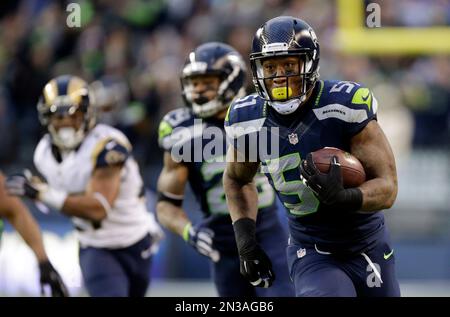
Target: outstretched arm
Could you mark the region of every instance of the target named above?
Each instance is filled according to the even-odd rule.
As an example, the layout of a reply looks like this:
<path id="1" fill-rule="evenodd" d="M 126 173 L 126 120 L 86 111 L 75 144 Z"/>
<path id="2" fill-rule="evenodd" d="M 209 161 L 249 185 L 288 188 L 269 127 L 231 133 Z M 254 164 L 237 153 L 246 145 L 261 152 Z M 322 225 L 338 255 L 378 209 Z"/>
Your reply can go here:
<path id="1" fill-rule="evenodd" d="M 34 253 L 39 263 L 43 262 L 48 260 L 45 252 L 41 234 L 39 227 L 27 208 L 17 197 L 9 196 L 6 193 L 4 189 L 4 184 L 5 178 L 0 172 L 0 216 L 4 217 L 17 231 Z"/>
<path id="2" fill-rule="evenodd" d="M 34 253 L 39 264 L 40 274 L 41 292 L 44 293 L 44 285 L 50 285 L 52 296 L 59 297 L 69 296 L 67 289 L 58 273 L 53 267 L 48 258 L 44 248 L 41 232 L 36 222 L 25 205 L 16 197 L 8 196 L 4 188 L 4 184 L 5 180 L 4 176 L 0 172 L 0 216 L 5 217 L 17 231 Z"/>
<path id="3" fill-rule="evenodd" d="M 54 188 L 41 181 L 37 181 L 36 178 L 23 175 L 16 175 L 10 176 L 6 182 L 6 187 L 10 195 L 23 196 L 44 202 L 47 205 L 56 209 L 69 216 L 74 216 L 90 220 L 95 222 L 99 222 L 104 219 L 109 211 L 113 206 L 119 192 L 120 188 L 122 164 L 118 164 L 109 166 L 96 168 L 93 173 L 84 193 L 80 194 L 70 194 L 57 188 Z"/>

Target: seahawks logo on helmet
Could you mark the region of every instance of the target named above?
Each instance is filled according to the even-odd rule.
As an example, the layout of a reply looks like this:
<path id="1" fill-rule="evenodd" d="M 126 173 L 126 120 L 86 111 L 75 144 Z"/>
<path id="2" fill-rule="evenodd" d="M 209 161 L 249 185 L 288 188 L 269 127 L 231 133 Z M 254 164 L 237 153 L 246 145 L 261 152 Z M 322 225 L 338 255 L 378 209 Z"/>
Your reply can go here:
<path id="1" fill-rule="evenodd" d="M 95 119 L 94 110 L 91 104 L 91 97 L 89 91 L 88 84 L 79 77 L 70 75 L 62 75 L 51 80 L 45 85 L 37 106 L 40 123 L 47 128 L 51 136 L 53 144 L 62 149 L 66 150 L 70 150 L 77 147 L 82 141 L 87 133 L 95 124 Z M 82 112 L 83 120 L 81 127 L 73 132 L 68 129 L 63 129 L 57 130 L 51 123 L 52 116 L 57 116 L 62 117 L 74 115 L 78 111 Z"/>

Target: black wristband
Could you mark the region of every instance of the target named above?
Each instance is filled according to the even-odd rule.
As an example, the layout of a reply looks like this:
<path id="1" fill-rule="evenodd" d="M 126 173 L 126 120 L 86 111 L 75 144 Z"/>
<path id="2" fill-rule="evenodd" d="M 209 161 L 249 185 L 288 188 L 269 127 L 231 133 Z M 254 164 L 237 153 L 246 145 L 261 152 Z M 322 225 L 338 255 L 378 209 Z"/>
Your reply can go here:
<path id="1" fill-rule="evenodd" d="M 157 201 L 159 202 L 161 201 L 165 201 L 170 203 L 178 207 L 181 207 L 183 202 L 183 200 L 182 198 L 178 198 L 174 196 L 171 197 L 170 198 L 168 193 L 166 194 L 162 192 L 158 192 L 158 197 Z"/>
<path id="2" fill-rule="evenodd" d="M 253 251 L 257 244 L 256 237 L 256 223 L 253 219 L 249 218 L 241 218 L 234 222 L 233 225 L 238 251 L 241 256 Z"/>
<path id="3" fill-rule="evenodd" d="M 363 197 L 362 192 L 359 188 L 350 188 L 342 191 L 342 195 L 338 198 L 338 203 L 343 210 L 349 212 L 355 212 L 361 209 L 363 201 Z"/>

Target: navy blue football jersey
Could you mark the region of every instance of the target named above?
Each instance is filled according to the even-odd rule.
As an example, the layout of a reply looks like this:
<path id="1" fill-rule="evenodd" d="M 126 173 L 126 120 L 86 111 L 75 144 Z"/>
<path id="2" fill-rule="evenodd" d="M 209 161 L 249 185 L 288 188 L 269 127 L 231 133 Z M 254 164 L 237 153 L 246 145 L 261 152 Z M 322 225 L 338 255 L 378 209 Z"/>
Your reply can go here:
<path id="1" fill-rule="evenodd" d="M 309 153 L 327 146 L 334 147 L 349 151 L 351 138 L 358 133 L 372 120 L 376 120 L 377 102 L 370 90 L 357 83 L 344 81 L 318 81 L 309 100 L 291 115 L 280 115 L 261 98 L 256 94 L 250 95 L 234 102 L 230 108 L 225 121 L 225 126 L 227 134 L 236 149 L 247 157 L 251 161 L 255 159 L 261 163 L 261 169 L 266 175 L 286 209 L 289 220 L 291 239 L 304 243 L 318 244 L 323 248 L 332 250 L 353 251 L 369 248 L 381 233 L 384 226 L 383 213 L 348 213 L 338 210 L 332 210 L 321 203 L 312 191 L 301 182 L 299 168 L 300 162 Z"/>
<path id="2" fill-rule="evenodd" d="M 227 145 L 225 132 L 223 128 L 223 120 L 208 119 L 208 120 L 197 118 L 189 108 L 183 107 L 169 112 L 160 123 L 159 132 L 159 144 L 166 151 L 170 152 L 174 160 L 186 165 L 189 170 L 189 182 L 194 194 L 200 204 L 205 217 L 212 215 L 229 215 L 223 187 L 222 179 L 226 164 L 225 158 Z M 264 175 L 260 174 L 254 177 L 258 191 L 259 209 L 274 209 L 276 196 L 272 188 Z"/>

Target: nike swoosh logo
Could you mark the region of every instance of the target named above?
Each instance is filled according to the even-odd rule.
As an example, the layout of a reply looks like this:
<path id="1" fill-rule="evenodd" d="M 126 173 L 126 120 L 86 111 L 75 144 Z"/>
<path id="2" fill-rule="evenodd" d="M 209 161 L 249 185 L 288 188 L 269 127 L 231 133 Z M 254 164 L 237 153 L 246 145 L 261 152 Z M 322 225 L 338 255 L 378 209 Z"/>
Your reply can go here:
<path id="1" fill-rule="evenodd" d="M 367 96 L 363 97 L 362 98 L 363 101 L 367 101 L 370 95 L 370 93 L 368 93 Z"/>
<path id="2" fill-rule="evenodd" d="M 384 253 L 383 255 L 385 260 L 387 260 L 393 255 L 394 251 L 392 248 L 391 252 L 390 252 L 387 254 Z"/>

